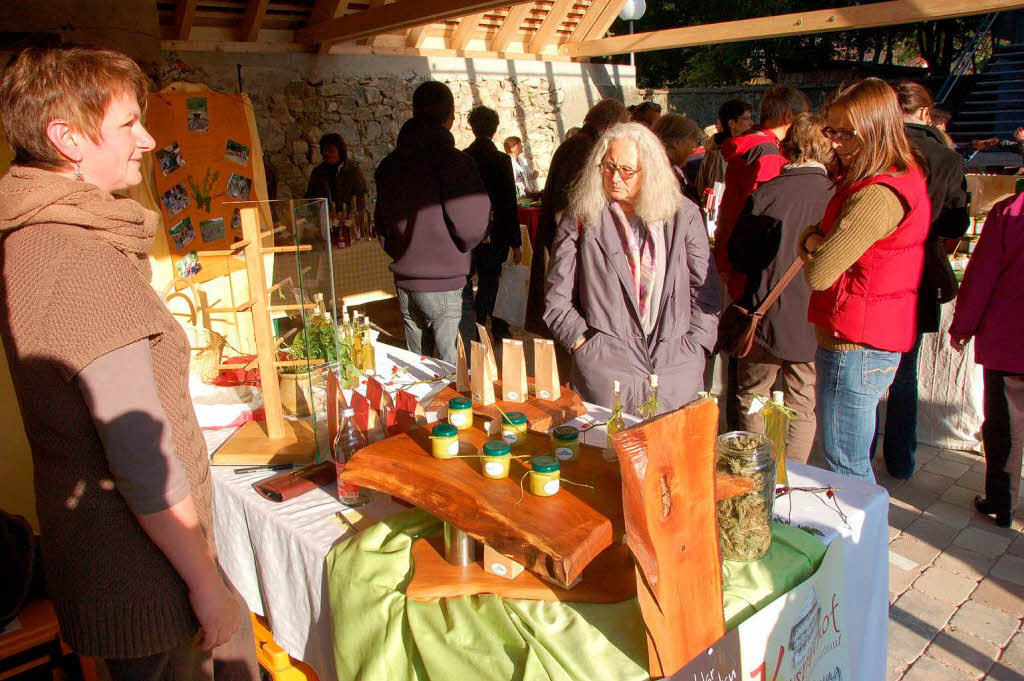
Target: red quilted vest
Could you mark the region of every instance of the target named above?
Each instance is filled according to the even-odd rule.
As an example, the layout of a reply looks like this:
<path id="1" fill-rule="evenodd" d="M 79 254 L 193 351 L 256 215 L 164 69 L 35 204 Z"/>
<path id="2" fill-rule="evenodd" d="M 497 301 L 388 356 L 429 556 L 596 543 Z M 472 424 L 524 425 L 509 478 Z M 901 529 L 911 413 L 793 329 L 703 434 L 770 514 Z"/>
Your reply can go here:
<path id="1" fill-rule="evenodd" d="M 924 258 L 923 244 L 929 229 L 931 213 L 924 177 L 918 169 L 913 168 L 903 175 L 890 174 L 880 175 L 858 182 L 836 193 L 828 205 L 822 223 L 822 231 L 827 235 L 831 230 L 843 204 L 852 194 L 872 184 L 883 184 L 895 190 L 909 210 L 893 234 L 876 242 L 826 290 L 812 292 L 808 313 L 809 321 L 829 332 L 833 337 L 883 350 L 905 352 L 912 348 L 916 335 L 916 305 Z"/>

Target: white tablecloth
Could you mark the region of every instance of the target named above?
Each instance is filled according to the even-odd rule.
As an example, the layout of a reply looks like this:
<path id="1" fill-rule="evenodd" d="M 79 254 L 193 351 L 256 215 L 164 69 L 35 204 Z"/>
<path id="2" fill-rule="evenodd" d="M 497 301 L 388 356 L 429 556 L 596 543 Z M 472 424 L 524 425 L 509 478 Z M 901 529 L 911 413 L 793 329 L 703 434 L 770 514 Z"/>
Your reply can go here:
<path id="1" fill-rule="evenodd" d="M 261 498 L 250 486 L 270 473 L 234 474 L 231 467 L 215 467 L 212 474 L 216 536 L 221 564 L 254 613 L 267 615 L 277 643 L 293 656 L 311 664 L 322 680 L 334 679 L 333 641 L 324 576 L 325 558 L 334 544 L 348 533 L 332 516 L 343 507 L 329 486 L 279 504 Z M 848 611 L 845 618 L 849 628 L 855 681 L 877 681 L 885 676 L 888 614 L 887 523 L 888 495 L 883 488 L 796 463 L 789 465 L 790 485 L 811 487 L 833 485 L 842 488 L 836 496 L 848 519 L 848 527 L 814 495 L 797 493 L 777 504 L 775 513 L 794 524 L 815 527 L 826 533 L 826 542 L 838 537 L 843 540 Z M 391 363 L 413 367 L 413 374 L 426 379 L 446 369 L 434 359 L 423 362 L 411 353 L 381 345 L 377 361 L 382 374 L 389 375 Z M 372 503 L 357 510 L 365 517 L 356 524 L 363 529 L 402 509 L 386 495 L 374 494 Z M 603 447 L 606 438 L 600 428 L 582 433 L 584 442 Z M 591 405 L 591 412 L 575 422 L 605 421 L 609 410 Z M 228 436 L 222 431 L 206 431 L 211 453 Z M 422 385 L 412 388 L 422 396 L 441 388 Z"/>

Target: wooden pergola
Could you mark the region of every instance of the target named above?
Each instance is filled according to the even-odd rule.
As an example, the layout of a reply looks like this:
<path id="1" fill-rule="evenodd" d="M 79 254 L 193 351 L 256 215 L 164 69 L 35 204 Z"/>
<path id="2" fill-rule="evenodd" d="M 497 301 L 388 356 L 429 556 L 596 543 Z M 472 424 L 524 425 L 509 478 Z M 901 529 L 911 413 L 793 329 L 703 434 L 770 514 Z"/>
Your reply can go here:
<path id="1" fill-rule="evenodd" d="M 631 35 L 605 37 L 626 0 L 539 0 L 511 3 L 507 0 L 203 0 L 157 0 L 164 49 L 197 51 L 282 52 L 479 57 L 557 61 L 578 61 L 597 56 L 865 28 L 950 18 L 1024 7 L 1024 0 L 897 0 L 656 31 Z"/>

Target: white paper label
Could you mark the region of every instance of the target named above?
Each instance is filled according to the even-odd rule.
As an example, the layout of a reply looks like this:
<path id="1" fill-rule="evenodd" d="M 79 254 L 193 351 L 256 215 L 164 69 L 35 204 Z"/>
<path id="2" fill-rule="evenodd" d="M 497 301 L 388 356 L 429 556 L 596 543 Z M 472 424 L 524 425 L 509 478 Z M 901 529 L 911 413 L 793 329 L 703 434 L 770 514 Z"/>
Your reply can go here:
<path id="1" fill-rule="evenodd" d="M 497 477 L 502 476 L 504 472 L 504 464 L 497 462 L 487 462 L 484 467 L 485 473 L 490 476 Z"/>
<path id="2" fill-rule="evenodd" d="M 457 455 L 459 451 L 459 442 L 456 438 L 448 447 L 448 453 L 451 455 Z"/>
<path id="3" fill-rule="evenodd" d="M 490 571 L 494 574 L 500 576 L 505 576 L 508 572 L 508 568 L 504 565 L 500 563 L 495 562 L 490 565 Z"/>
<path id="4" fill-rule="evenodd" d="M 511 401 L 514 401 L 518 399 L 518 393 L 515 391 L 509 391 L 507 394 L 507 399 Z"/>
<path id="5" fill-rule="evenodd" d="M 557 447 L 555 450 L 555 454 L 558 459 L 562 461 L 566 461 L 571 459 L 573 455 L 573 450 L 568 447 Z"/>
<path id="6" fill-rule="evenodd" d="M 518 441 L 518 435 L 516 431 L 512 430 L 503 430 L 502 435 L 503 439 L 510 445 L 515 445 Z"/>
<path id="7" fill-rule="evenodd" d="M 543 390 L 543 389 L 538 392 L 538 396 L 543 399 L 549 399 L 550 397 L 550 392 L 547 390 Z"/>
<path id="8" fill-rule="evenodd" d="M 752 400 L 750 407 L 748 410 L 748 415 L 756 414 L 763 410 L 765 406 L 765 402 L 763 398 L 759 396 L 755 396 Z"/>
<path id="9" fill-rule="evenodd" d="M 559 489 L 559 479 L 552 479 L 545 483 L 543 488 L 546 494 L 553 495 L 557 493 Z"/>
<path id="10" fill-rule="evenodd" d="M 465 414 L 460 412 L 453 412 L 449 414 L 449 422 L 453 425 L 457 427 L 465 425 L 467 422 L 467 418 Z"/>

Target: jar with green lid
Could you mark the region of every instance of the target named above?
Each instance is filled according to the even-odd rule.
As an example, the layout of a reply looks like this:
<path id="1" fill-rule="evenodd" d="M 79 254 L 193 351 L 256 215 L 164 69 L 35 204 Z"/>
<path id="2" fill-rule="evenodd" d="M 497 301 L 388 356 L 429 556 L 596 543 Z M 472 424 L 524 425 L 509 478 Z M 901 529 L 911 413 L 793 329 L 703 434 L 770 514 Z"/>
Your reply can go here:
<path id="1" fill-rule="evenodd" d="M 530 490 L 533 495 L 546 497 L 555 495 L 559 490 L 560 484 L 560 465 L 558 460 L 551 456 L 541 456 L 532 459 L 530 475 Z"/>
<path id="2" fill-rule="evenodd" d="M 528 426 L 528 421 L 526 415 L 521 412 L 511 411 L 503 415 L 502 420 L 502 437 L 512 448 L 521 446 L 525 444 Z"/>
<path id="3" fill-rule="evenodd" d="M 458 429 L 453 425 L 445 423 L 438 423 L 432 427 L 431 442 L 431 450 L 433 458 L 442 459 L 449 459 L 455 457 L 459 451 Z"/>
<path id="4" fill-rule="evenodd" d="M 741 431 L 735 431 L 718 436 L 716 450 L 716 464 L 717 470 L 735 477 L 749 479 L 754 487 L 750 492 L 720 500 L 717 504 L 717 514 L 721 555 L 723 559 L 742 561 L 753 561 L 765 557 L 771 546 L 771 529 L 776 481 L 776 465 L 773 442 L 763 434 Z"/>
<path id="5" fill-rule="evenodd" d="M 472 402 L 469 398 L 461 397 L 457 397 L 449 400 L 448 405 L 448 419 L 449 423 L 461 431 L 471 428 L 473 424 L 473 417 Z"/>
<path id="6" fill-rule="evenodd" d="M 483 466 L 483 470 L 485 477 L 492 479 L 502 479 L 507 478 L 509 474 L 511 457 L 510 452 L 510 447 L 506 441 L 502 440 L 500 441 L 488 441 L 483 446 L 484 461 Z"/>
<path id="7" fill-rule="evenodd" d="M 575 427 L 567 425 L 557 426 L 552 431 L 553 451 L 556 458 L 560 461 L 574 461 L 578 458 L 579 446 L 579 430 Z"/>

